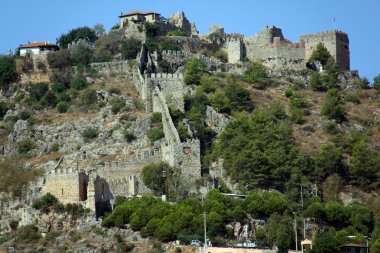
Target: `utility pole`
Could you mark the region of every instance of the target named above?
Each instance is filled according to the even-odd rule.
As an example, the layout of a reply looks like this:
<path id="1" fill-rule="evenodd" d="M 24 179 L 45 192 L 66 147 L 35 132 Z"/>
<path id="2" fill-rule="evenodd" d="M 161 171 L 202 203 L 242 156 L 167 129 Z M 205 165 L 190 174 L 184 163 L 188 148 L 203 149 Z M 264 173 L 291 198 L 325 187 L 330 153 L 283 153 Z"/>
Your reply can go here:
<path id="1" fill-rule="evenodd" d="M 204 210 L 204 253 L 206 252 L 207 236 L 207 230 L 206 217 L 206 213 Z"/>
<path id="2" fill-rule="evenodd" d="M 301 190 L 301 202 L 302 208 L 303 224 L 303 238 L 305 241 L 306 237 L 306 221 L 304 215 L 304 206 L 303 191 L 303 187 L 302 183 L 300 184 Z"/>
<path id="3" fill-rule="evenodd" d="M 295 239 L 296 251 L 298 251 L 298 239 L 297 230 L 297 226 L 296 213 L 294 213 L 294 225 L 295 235 Z"/>

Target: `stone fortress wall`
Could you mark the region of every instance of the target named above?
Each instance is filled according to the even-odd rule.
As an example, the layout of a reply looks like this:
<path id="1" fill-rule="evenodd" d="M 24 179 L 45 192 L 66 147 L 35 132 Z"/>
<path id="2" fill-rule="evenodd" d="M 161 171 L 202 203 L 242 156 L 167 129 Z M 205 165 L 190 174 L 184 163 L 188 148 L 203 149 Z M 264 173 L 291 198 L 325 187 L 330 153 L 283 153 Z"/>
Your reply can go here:
<path id="1" fill-rule="evenodd" d="M 237 63 L 243 60 L 245 57 L 252 61 L 257 60 L 262 61 L 264 65 L 275 69 L 290 69 L 301 70 L 306 68 L 306 63 L 319 42 L 323 43 L 337 63 L 341 70 L 350 70 L 350 64 L 349 41 L 347 34 L 340 31 L 330 31 L 307 35 L 302 35 L 299 42 L 294 43 L 285 39 L 281 29 L 274 26 L 270 28 L 265 26 L 264 30 L 252 36 L 247 37 L 237 34 L 229 34 L 219 35 L 217 44 L 228 53 L 230 63 Z"/>

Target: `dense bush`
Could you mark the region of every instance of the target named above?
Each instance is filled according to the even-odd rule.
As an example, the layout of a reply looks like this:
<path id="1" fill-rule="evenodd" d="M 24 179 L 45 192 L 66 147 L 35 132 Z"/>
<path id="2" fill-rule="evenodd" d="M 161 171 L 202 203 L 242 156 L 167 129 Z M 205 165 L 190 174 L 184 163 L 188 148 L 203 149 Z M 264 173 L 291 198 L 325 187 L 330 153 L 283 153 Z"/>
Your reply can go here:
<path id="1" fill-rule="evenodd" d="M 71 56 L 71 63 L 76 66 L 79 65 L 85 66 L 92 62 L 93 58 L 93 53 L 89 47 L 79 45 L 73 52 Z"/>
<path id="2" fill-rule="evenodd" d="M 48 92 L 49 88 L 48 84 L 44 83 L 37 83 L 35 84 L 31 84 L 29 90 L 30 98 L 38 102 L 39 101 L 44 97 L 47 92 Z"/>
<path id="3" fill-rule="evenodd" d="M 169 36 L 187 36 L 186 32 L 183 31 L 179 29 L 172 31 L 168 31 L 166 35 Z"/>
<path id="4" fill-rule="evenodd" d="M 342 99 L 338 89 L 334 88 L 329 90 L 328 89 L 324 103 L 321 110 L 321 113 L 326 116 L 330 119 L 334 120 L 340 123 L 345 120 L 345 110 L 342 103 Z"/>
<path id="5" fill-rule="evenodd" d="M 95 128 L 90 127 L 85 129 L 82 135 L 86 141 L 97 138 L 98 136 L 98 130 Z"/>
<path id="6" fill-rule="evenodd" d="M 26 225 L 28 226 L 21 227 L 18 229 L 17 234 L 17 240 L 22 241 L 20 242 L 27 243 L 37 241 L 41 238 L 41 234 L 39 233 L 38 228 L 34 225 Z"/>
<path id="7" fill-rule="evenodd" d="M 49 193 L 48 193 L 42 197 L 37 199 L 33 202 L 32 207 L 38 210 L 41 210 L 45 212 L 46 213 L 50 212 L 53 207 L 60 202 L 58 200 L 56 197 Z"/>
<path id="8" fill-rule="evenodd" d="M 154 38 L 158 36 L 160 32 L 160 26 L 158 24 L 154 23 L 145 22 L 144 24 L 146 36 L 149 38 Z"/>
<path id="9" fill-rule="evenodd" d="M 7 89 L 9 85 L 13 82 L 17 80 L 18 76 L 17 72 L 16 71 L 16 63 L 14 58 L 9 56 L 1 56 L 0 59 L 0 88 L 3 89 Z"/>
<path id="10" fill-rule="evenodd" d="M 127 130 L 126 129 L 123 133 L 124 137 L 127 141 L 129 143 L 136 139 L 136 136 L 134 134 Z"/>
<path id="11" fill-rule="evenodd" d="M 260 82 L 265 84 L 267 81 L 268 76 L 266 67 L 262 64 L 258 62 L 253 62 L 243 76 L 244 81 L 248 82 L 249 83 L 253 83 Z"/>
<path id="12" fill-rule="evenodd" d="M 152 143 L 163 138 L 165 136 L 163 131 L 162 128 L 151 128 L 148 132 L 148 137 L 149 139 Z"/>
<path id="13" fill-rule="evenodd" d="M 36 148 L 36 144 L 31 140 L 27 139 L 28 140 L 23 140 L 17 143 L 17 146 L 18 154 L 26 154 L 28 153 L 35 148 Z"/>
<path id="14" fill-rule="evenodd" d="M 95 90 L 91 89 L 86 89 L 83 93 L 81 97 L 82 103 L 83 105 L 88 106 L 89 106 L 96 103 L 97 101 L 97 94 Z"/>
<path id="15" fill-rule="evenodd" d="M 81 27 L 74 29 L 70 30 L 67 34 L 62 34 L 57 40 L 57 44 L 65 48 L 71 43 L 77 41 L 81 39 L 84 39 L 92 43 L 96 41 L 97 37 L 97 36 L 94 30 L 88 27 Z"/>
<path id="16" fill-rule="evenodd" d="M 191 59 L 190 61 L 186 63 L 184 73 L 184 80 L 187 85 L 191 85 L 193 84 L 197 85 L 200 83 L 205 65 L 203 62 L 197 59 Z"/>
<path id="17" fill-rule="evenodd" d="M 9 109 L 9 105 L 6 103 L 2 101 L 0 101 L 0 120 L 2 120 L 6 114 Z"/>
<path id="18" fill-rule="evenodd" d="M 70 106 L 68 102 L 62 101 L 58 103 L 56 108 L 59 113 L 66 113 L 68 110 L 69 106 Z"/>
<path id="19" fill-rule="evenodd" d="M 69 67 L 71 64 L 71 55 L 69 50 L 65 49 L 62 49 L 56 52 L 50 52 L 47 56 L 47 60 L 50 67 L 50 68 L 63 69 Z"/>
<path id="20" fill-rule="evenodd" d="M 135 39 L 130 39 L 123 41 L 121 48 L 121 53 L 123 58 L 126 59 L 134 59 L 138 56 L 137 55 L 141 48 L 141 42 Z"/>
<path id="21" fill-rule="evenodd" d="M 72 78 L 71 84 L 71 88 L 75 89 L 76 90 L 81 90 L 87 87 L 88 84 L 86 78 L 82 76 L 78 76 L 73 79 Z"/>
<path id="22" fill-rule="evenodd" d="M 109 102 L 111 106 L 111 111 L 115 114 L 116 114 L 122 111 L 126 106 L 126 104 L 124 100 L 118 97 L 114 97 L 116 98 L 112 98 Z"/>
<path id="23" fill-rule="evenodd" d="M 162 121 L 162 114 L 158 112 L 154 113 L 153 113 L 151 117 L 151 122 L 154 123 L 161 123 Z"/>

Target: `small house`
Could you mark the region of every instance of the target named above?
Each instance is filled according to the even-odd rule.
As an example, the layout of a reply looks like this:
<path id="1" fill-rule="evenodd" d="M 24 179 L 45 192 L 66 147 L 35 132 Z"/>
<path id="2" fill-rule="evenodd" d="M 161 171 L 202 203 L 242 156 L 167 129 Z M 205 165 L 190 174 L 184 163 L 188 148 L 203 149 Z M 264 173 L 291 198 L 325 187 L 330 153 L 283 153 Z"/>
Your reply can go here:
<path id="1" fill-rule="evenodd" d="M 338 247 L 339 248 L 339 252 L 344 253 L 368 253 L 368 247 L 364 245 L 360 244 L 352 243 L 347 243 L 349 244 L 345 244 Z"/>
<path id="2" fill-rule="evenodd" d="M 19 48 L 20 52 L 20 56 L 24 56 L 28 54 L 41 54 L 54 51 L 58 51 L 59 50 L 59 46 L 52 44 L 48 42 L 36 42 L 28 44 L 24 45 L 21 45 Z"/>
<path id="3" fill-rule="evenodd" d="M 122 14 L 119 16 L 120 20 L 120 28 L 123 28 L 128 22 L 132 22 L 136 23 L 145 22 L 154 23 L 159 21 L 160 19 L 160 14 L 155 12 L 146 12 L 135 11 L 123 14 Z"/>

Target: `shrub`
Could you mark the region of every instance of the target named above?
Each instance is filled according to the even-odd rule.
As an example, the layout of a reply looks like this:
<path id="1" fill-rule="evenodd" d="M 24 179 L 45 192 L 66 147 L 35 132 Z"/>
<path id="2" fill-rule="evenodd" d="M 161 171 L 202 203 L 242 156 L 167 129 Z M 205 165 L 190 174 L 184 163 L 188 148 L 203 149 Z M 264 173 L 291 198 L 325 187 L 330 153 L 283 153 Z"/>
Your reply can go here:
<path id="1" fill-rule="evenodd" d="M 82 76 L 77 76 L 79 77 L 75 77 L 71 82 L 71 88 L 75 89 L 76 90 L 81 90 L 85 88 L 88 84 L 86 78 L 85 78 Z"/>
<path id="2" fill-rule="evenodd" d="M 32 99 L 36 101 L 40 101 L 44 95 L 48 92 L 49 88 L 48 84 L 44 83 L 37 83 L 35 84 L 31 84 L 29 89 L 29 93 L 31 98 Z"/>
<path id="3" fill-rule="evenodd" d="M 335 135 L 339 133 L 339 129 L 337 127 L 335 123 L 330 121 L 330 122 L 325 123 L 322 127 L 322 128 L 324 131 L 325 132 L 332 135 Z"/>
<path id="4" fill-rule="evenodd" d="M 360 104 L 360 100 L 358 96 L 355 94 L 347 94 L 345 97 L 345 101 L 348 102 L 350 102 L 356 104 Z"/>
<path id="5" fill-rule="evenodd" d="M 48 90 L 45 94 L 41 100 L 40 104 L 44 106 L 53 107 L 55 107 L 57 103 L 57 98 L 54 93 L 50 90 Z"/>
<path id="6" fill-rule="evenodd" d="M 28 111 L 22 111 L 19 115 L 20 119 L 25 120 L 29 119 L 31 117 L 31 113 Z"/>
<path id="7" fill-rule="evenodd" d="M 85 129 L 82 135 L 86 141 L 92 139 L 94 139 L 98 137 L 98 130 L 96 128 L 92 128 L 90 127 L 86 129 Z"/>
<path id="8" fill-rule="evenodd" d="M 86 89 L 88 90 L 85 90 L 81 97 L 82 103 L 83 105 L 88 106 L 89 106 L 96 103 L 97 101 L 97 94 L 95 90 L 91 89 Z"/>
<path id="9" fill-rule="evenodd" d="M 205 64 L 201 61 L 197 59 L 191 59 L 190 61 L 185 64 L 184 76 L 184 80 L 187 85 L 189 85 L 193 84 L 198 85 L 200 82 L 202 75 L 202 73 L 205 67 Z"/>
<path id="10" fill-rule="evenodd" d="M 37 64 L 37 69 L 43 72 L 46 72 L 47 67 L 45 63 L 41 61 L 38 61 Z"/>
<path id="11" fill-rule="evenodd" d="M 117 88 L 113 87 L 111 88 L 107 91 L 111 94 L 113 94 L 120 95 L 121 93 L 121 91 Z"/>
<path id="12" fill-rule="evenodd" d="M 64 101 L 62 101 L 58 103 L 56 108 L 59 113 L 66 113 L 69 107 L 69 103 Z"/>
<path id="13" fill-rule="evenodd" d="M 6 114 L 9 108 L 8 104 L 2 101 L 0 101 L 0 120 L 2 120 Z"/>
<path id="14" fill-rule="evenodd" d="M 34 225 L 26 225 L 28 226 L 21 227 L 18 229 L 17 234 L 17 239 L 25 243 L 37 241 L 41 238 L 41 236 L 39 232 L 37 227 Z"/>
<path id="15" fill-rule="evenodd" d="M 71 59 L 71 63 L 74 65 L 81 65 L 85 66 L 89 64 L 92 60 L 93 56 L 93 53 L 89 47 L 79 45 L 73 53 L 72 52 Z"/>
<path id="16" fill-rule="evenodd" d="M 16 63 L 14 57 L 6 56 L 0 56 L 0 88 L 5 89 L 7 89 L 9 85 L 13 82 L 17 80 L 18 76 L 17 72 L 16 71 Z"/>
<path id="17" fill-rule="evenodd" d="M 125 139 L 126 139 L 128 143 L 129 143 L 136 139 L 136 136 L 132 133 L 127 130 L 125 130 L 123 134 Z"/>
<path id="18" fill-rule="evenodd" d="M 378 76 L 374 77 L 373 83 L 373 87 L 378 91 L 380 90 L 380 73 Z"/>
<path id="19" fill-rule="evenodd" d="M 33 202 L 32 207 L 35 209 L 44 211 L 46 213 L 50 212 L 52 207 L 60 202 L 58 200 L 56 197 L 49 193 L 48 193 L 42 197 L 37 199 Z"/>
<path id="20" fill-rule="evenodd" d="M 265 84 L 268 77 L 268 76 L 266 67 L 262 64 L 258 62 L 253 62 L 243 76 L 244 81 L 248 82 L 249 83 L 264 82 Z"/>
<path id="21" fill-rule="evenodd" d="M 151 118 L 151 122 L 154 123 L 161 123 L 162 121 L 162 114 L 158 112 L 156 112 L 152 114 Z"/>
<path id="22" fill-rule="evenodd" d="M 224 52 L 226 51 L 220 49 L 213 53 L 213 56 L 223 62 L 226 63 L 228 62 L 228 56 L 227 52 Z"/>
<path id="23" fill-rule="evenodd" d="M 35 148 L 36 148 L 36 144 L 31 140 L 27 139 L 29 140 L 24 140 L 17 143 L 18 153 L 21 154 L 26 154 Z"/>
<path id="24" fill-rule="evenodd" d="M 9 223 L 9 227 L 13 230 L 17 230 L 17 229 L 19 225 L 19 221 L 17 220 L 11 220 Z"/>
<path id="25" fill-rule="evenodd" d="M 158 140 L 159 140 L 164 137 L 164 133 L 162 129 L 160 128 L 153 128 L 148 131 L 148 137 L 149 139 L 152 143 Z"/>
<path id="26" fill-rule="evenodd" d="M 145 32 L 147 37 L 150 38 L 154 38 L 158 36 L 160 31 L 160 28 L 158 24 L 157 24 L 146 22 L 145 24 L 144 22 Z"/>
<path id="27" fill-rule="evenodd" d="M 71 64 L 71 56 L 70 52 L 66 49 L 62 49 L 56 52 L 50 52 L 47 56 L 47 60 L 50 67 L 50 68 L 63 69 L 69 67 Z"/>
<path id="28" fill-rule="evenodd" d="M 158 66 L 163 70 L 161 71 L 167 73 L 171 73 L 173 72 L 172 69 L 171 64 L 166 60 L 161 60 L 158 62 Z"/>
<path id="29" fill-rule="evenodd" d="M 118 98 L 112 98 L 109 102 L 111 106 L 112 106 L 111 111 L 115 114 L 119 113 L 123 108 L 125 108 L 126 105 L 124 100 L 120 98 L 116 97 Z"/>
<path id="30" fill-rule="evenodd" d="M 187 36 L 186 32 L 183 31 L 179 29 L 172 31 L 168 31 L 166 35 L 169 36 Z"/>
<path id="31" fill-rule="evenodd" d="M 334 88 L 329 90 L 328 91 L 326 95 L 325 101 L 322 107 L 321 112 L 321 113 L 331 119 L 335 120 L 340 123 L 341 122 L 345 120 L 345 113 L 344 108 L 341 102 L 341 97 L 339 93 L 338 89 Z"/>
<path id="32" fill-rule="evenodd" d="M 180 51 L 182 50 L 181 45 L 173 43 L 173 42 L 166 40 L 162 40 L 160 43 L 161 50 L 164 51 L 170 50 L 171 51 Z"/>
<path id="33" fill-rule="evenodd" d="M 123 58 L 126 59 L 135 59 L 141 47 L 141 42 L 137 40 L 133 39 L 129 39 L 124 41 L 123 42 L 121 48 L 121 53 Z"/>

